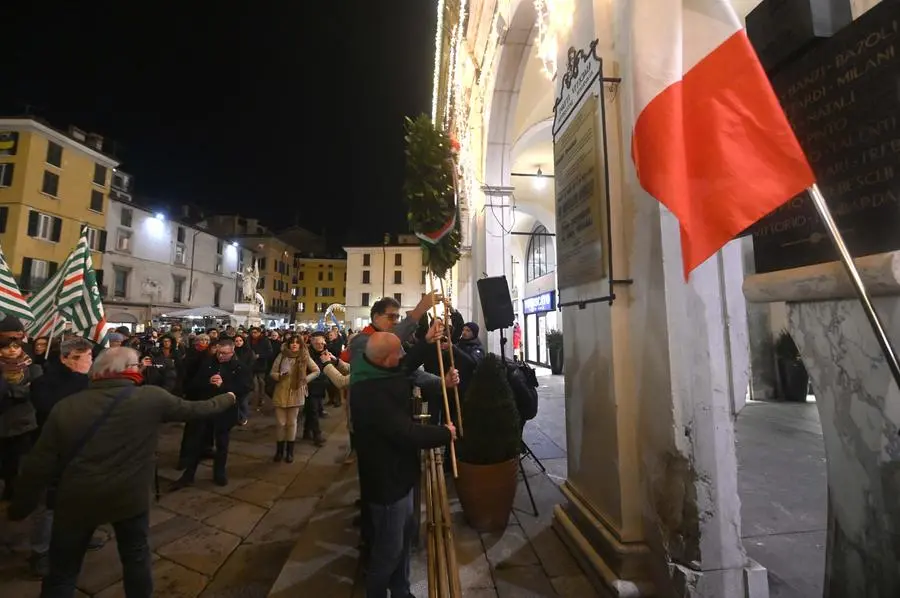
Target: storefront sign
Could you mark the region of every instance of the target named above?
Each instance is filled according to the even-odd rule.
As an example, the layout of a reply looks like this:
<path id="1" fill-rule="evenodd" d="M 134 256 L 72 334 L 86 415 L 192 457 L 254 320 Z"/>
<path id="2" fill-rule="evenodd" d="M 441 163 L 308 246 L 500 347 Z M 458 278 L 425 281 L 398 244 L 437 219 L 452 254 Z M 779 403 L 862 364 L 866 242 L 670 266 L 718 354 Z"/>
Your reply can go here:
<path id="1" fill-rule="evenodd" d="M 524 309 L 525 315 L 552 311 L 556 308 L 555 291 L 549 291 L 535 296 L 524 299 L 523 303 Z"/>
<path id="2" fill-rule="evenodd" d="M 606 275 L 606 264 L 605 185 L 598 119 L 598 97 L 590 96 L 581 107 L 563 133 L 554 140 L 554 148 L 557 238 L 556 237 L 558 288 L 562 289 L 602 280 Z"/>

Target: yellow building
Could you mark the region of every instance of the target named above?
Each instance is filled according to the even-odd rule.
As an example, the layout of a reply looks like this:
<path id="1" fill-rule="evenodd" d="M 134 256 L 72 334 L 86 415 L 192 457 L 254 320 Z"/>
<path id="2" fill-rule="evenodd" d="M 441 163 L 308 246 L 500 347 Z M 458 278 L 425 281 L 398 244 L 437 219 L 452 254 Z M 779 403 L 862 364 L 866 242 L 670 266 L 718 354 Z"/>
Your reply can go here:
<path id="1" fill-rule="evenodd" d="M 58 268 L 76 245 L 82 225 L 88 225 L 95 269 L 101 272 L 109 194 L 111 175 L 119 163 L 102 153 L 103 138 L 72 128 L 67 135 L 33 119 L 0 119 L 0 242 L 9 265 L 24 291 L 35 291 Z"/>
<path id="2" fill-rule="evenodd" d="M 329 305 L 336 303 L 344 305 L 346 297 L 347 258 L 317 257 L 310 257 L 305 254 L 295 254 L 294 261 L 296 276 L 295 319 L 298 324 L 313 325 L 317 323 Z M 344 313 L 335 313 L 339 321 L 344 319 Z"/>

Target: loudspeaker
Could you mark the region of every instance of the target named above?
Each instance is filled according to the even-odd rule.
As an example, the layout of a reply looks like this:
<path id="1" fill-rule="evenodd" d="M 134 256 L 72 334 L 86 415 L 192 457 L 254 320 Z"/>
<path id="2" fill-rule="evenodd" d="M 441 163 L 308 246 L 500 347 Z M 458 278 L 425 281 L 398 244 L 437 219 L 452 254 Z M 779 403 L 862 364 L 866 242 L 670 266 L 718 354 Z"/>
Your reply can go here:
<path id="1" fill-rule="evenodd" d="M 477 284 L 484 320 L 484 326 L 488 331 L 492 331 L 513 326 L 515 318 L 508 282 L 505 276 L 498 276 L 479 279 Z"/>

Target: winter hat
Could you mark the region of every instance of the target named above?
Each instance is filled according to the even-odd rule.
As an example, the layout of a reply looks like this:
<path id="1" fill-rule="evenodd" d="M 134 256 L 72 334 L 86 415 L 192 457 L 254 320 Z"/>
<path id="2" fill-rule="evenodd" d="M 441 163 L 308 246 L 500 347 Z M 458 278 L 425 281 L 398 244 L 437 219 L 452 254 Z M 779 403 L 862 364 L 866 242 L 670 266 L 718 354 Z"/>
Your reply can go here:
<path id="1" fill-rule="evenodd" d="M 477 323 L 473 322 L 468 322 L 464 324 L 464 328 L 469 328 L 472 333 L 473 337 L 478 337 L 480 329 Z"/>
<path id="2" fill-rule="evenodd" d="M 7 315 L 6 318 L 0 321 L 0 333 L 19 332 L 24 332 L 24 327 L 21 321 L 16 317 L 12 315 Z"/>
<path id="3" fill-rule="evenodd" d="M 125 338 L 127 338 L 125 336 L 119 333 L 115 332 L 108 334 L 108 341 L 113 342 L 124 342 Z"/>

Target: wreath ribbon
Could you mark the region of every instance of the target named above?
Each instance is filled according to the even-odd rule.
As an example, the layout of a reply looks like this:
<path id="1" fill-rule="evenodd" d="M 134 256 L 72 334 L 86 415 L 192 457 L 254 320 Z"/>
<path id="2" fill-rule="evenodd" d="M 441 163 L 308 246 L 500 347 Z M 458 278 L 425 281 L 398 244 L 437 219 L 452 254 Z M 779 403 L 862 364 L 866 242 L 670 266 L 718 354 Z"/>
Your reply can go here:
<path id="1" fill-rule="evenodd" d="M 458 209 L 458 174 L 452 160 L 449 161 L 451 168 L 453 192 L 454 198 L 454 208 L 451 214 L 441 227 L 434 231 L 428 232 L 415 232 L 416 237 L 428 244 L 432 245 L 436 245 L 447 235 L 451 232 L 457 223 Z"/>

